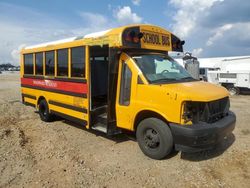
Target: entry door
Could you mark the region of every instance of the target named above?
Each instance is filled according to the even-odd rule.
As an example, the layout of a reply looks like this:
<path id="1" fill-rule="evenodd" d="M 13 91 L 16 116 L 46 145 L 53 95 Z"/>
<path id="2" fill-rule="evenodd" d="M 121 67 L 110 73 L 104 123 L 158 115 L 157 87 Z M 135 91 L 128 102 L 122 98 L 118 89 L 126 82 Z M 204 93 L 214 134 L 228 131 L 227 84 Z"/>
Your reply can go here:
<path id="1" fill-rule="evenodd" d="M 127 54 L 123 53 L 122 53 L 120 57 L 119 64 L 118 84 L 117 91 L 116 108 L 117 126 L 123 128 L 127 129 L 131 129 L 132 125 L 133 107 L 133 98 L 135 97 L 136 89 L 136 81 L 137 73 L 132 61 Z"/>

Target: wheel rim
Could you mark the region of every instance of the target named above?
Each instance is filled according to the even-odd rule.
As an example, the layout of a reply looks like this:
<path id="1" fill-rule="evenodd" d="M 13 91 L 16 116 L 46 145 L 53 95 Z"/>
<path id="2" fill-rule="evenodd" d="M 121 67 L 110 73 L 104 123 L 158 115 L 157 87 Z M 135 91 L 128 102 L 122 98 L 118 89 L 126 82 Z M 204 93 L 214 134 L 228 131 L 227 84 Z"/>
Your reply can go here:
<path id="1" fill-rule="evenodd" d="M 147 129 L 144 134 L 144 137 L 145 145 L 147 148 L 154 149 L 158 148 L 160 144 L 160 138 L 158 133 L 153 129 Z"/>

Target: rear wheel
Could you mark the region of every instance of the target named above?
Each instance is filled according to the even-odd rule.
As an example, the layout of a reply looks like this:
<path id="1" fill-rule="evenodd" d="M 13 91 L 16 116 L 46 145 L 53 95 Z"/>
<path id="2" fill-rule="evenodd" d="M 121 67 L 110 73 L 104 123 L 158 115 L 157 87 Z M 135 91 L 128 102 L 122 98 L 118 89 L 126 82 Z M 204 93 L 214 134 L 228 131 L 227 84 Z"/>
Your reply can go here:
<path id="1" fill-rule="evenodd" d="M 165 158 L 168 154 L 170 154 L 173 149 L 173 137 L 170 129 L 166 123 L 159 119 L 155 118 L 147 118 L 140 122 L 137 129 L 136 134 L 137 139 L 139 146 L 143 153 L 151 158 L 156 159 L 161 159 Z"/>
<path id="2" fill-rule="evenodd" d="M 49 113 L 49 108 L 47 103 L 45 99 L 42 99 L 39 104 L 39 114 L 42 121 L 48 122 L 52 121 L 52 114 Z"/>

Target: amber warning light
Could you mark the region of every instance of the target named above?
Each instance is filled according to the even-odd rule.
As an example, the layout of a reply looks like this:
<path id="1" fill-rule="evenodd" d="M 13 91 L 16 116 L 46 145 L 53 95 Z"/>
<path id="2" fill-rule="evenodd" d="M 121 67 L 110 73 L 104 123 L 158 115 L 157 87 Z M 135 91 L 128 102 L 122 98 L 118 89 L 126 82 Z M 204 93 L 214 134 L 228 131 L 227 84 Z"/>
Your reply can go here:
<path id="1" fill-rule="evenodd" d="M 143 33 L 139 32 L 140 33 L 136 33 L 135 31 L 130 31 L 130 33 L 129 31 L 125 37 L 125 41 L 129 42 L 138 43 L 139 43 L 141 38 L 143 37 Z"/>

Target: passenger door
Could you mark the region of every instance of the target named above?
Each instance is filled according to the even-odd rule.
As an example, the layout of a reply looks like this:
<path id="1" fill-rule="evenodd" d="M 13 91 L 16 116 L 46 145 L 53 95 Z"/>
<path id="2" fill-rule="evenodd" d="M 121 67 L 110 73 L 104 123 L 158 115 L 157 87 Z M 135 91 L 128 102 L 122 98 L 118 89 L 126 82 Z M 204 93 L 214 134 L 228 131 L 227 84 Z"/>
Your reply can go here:
<path id="1" fill-rule="evenodd" d="M 120 57 L 119 64 L 118 84 L 117 91 L 116 108 L 117 126 L 126 129 L 131 129 L 132 125 L 133 107 L 133 99 L 135 98 L 136 92 L 136 79 L 138 75 L 137 71 L 134 66 L 132 60 L 127 54 L 123 53 L 122 53 Z"/>

